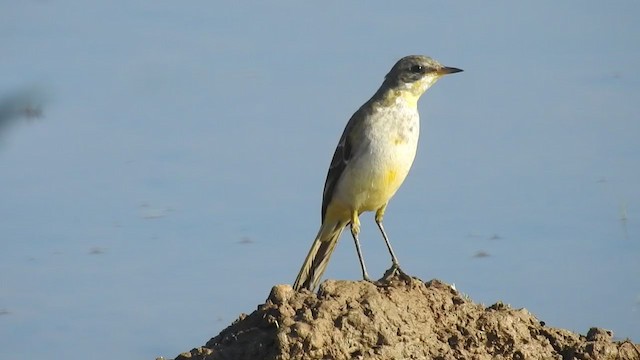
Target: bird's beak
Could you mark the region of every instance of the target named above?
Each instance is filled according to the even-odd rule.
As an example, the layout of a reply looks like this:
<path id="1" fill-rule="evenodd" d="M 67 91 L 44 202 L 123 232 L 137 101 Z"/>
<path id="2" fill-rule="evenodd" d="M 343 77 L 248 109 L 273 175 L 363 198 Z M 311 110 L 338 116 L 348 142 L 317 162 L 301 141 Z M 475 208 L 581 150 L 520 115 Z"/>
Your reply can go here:
<path id="1" fill-rule="evenodd" d="M 439 75 L 444 75 L 456 73 L 464 71 L 462 69 L 451 67 L 444 67 L 439 69 L 435 72 Z"/>

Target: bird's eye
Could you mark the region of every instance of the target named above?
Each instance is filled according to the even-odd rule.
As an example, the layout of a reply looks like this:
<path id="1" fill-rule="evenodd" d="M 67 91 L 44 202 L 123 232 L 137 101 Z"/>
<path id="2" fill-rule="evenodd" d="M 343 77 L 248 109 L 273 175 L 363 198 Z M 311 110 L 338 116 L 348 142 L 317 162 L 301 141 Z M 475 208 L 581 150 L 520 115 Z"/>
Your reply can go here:
<path id="1" fill-rule="evenodd" d="M 424 71 L 424 67 L 421 65 L 413 65 L 412 67 L 411 65 L 410 71 L 413 73 L 423 73 Z"/>

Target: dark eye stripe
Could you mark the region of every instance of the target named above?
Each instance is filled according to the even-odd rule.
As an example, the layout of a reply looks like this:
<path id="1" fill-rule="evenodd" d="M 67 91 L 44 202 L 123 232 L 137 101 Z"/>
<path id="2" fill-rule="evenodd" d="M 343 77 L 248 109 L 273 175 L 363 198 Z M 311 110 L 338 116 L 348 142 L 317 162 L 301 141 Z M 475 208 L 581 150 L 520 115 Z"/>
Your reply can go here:
<path id="1" fill-rule="evenodd" d="M 410 71 L 413 73 L 424 73 L 424 67 L 420 65 L 413 65 L 412 67 L 411 65 Z"/>

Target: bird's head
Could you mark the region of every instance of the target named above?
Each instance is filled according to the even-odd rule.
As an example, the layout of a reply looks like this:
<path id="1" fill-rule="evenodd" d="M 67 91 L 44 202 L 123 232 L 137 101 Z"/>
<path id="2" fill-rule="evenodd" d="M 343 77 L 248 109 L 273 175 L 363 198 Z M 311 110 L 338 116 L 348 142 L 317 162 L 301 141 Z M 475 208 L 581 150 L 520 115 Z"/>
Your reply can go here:
<path id="1" fill-rule="evenodd" d="M 461 69 L 450 67 L 446 67 L 430 57 L 419 55 L 412 55 L 402 58 L 397 62 L 386 76 L 382 88 L 388 91 L 391 90 L 396 96 L 400 96 L 411 102 L 416 103 L 420 96 L 440 78 L 445 75 L 463 71 Z"/>

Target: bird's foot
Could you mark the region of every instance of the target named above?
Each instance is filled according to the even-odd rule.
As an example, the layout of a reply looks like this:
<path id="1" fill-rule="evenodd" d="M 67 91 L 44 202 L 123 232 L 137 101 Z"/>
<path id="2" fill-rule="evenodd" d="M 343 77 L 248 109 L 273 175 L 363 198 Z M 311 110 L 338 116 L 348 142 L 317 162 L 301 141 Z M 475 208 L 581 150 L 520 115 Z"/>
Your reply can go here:
<path id="1" fill-rule="evenodd" d="M 377 283 L 383 284 L 387 284 L 394 280 L 401 280 L 406 282 L 410 282 L 413 278 L 407 274 L 400 268 L 398 264 L 393 264 L 392 267 L 387 270 L 383 276 Z"/>

